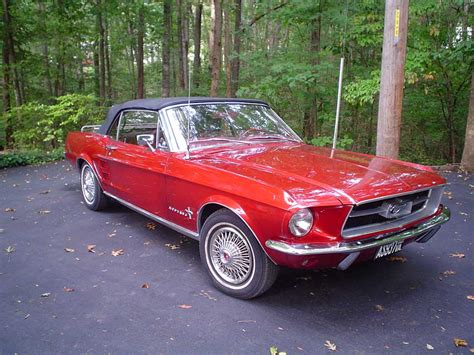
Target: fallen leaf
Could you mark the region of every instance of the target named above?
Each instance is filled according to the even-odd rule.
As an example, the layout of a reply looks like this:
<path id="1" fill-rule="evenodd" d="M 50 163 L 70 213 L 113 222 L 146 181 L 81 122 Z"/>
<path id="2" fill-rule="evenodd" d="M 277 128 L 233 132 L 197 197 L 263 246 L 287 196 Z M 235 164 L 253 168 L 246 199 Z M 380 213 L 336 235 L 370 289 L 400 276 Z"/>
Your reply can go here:
<path id="1" fill-rule="evenodd" d="M 41 294 L 41 297 L 45 297 L 43 298 L 48 297 L 52 294 L 48 292 L 46 293 Z"/>
<path id="2" fill-rule="evenodd" d="M 148 223 L 144 226 L 148 229 L 151 230 L 155 230 L 157 226 L 155 223 L 150 223 L 152 222 Z"/>
<path id="3" fill-rule="evenodd" d="M 179 249 L 179 246 L 169 243 L 166 244 L 164 245 L 172 250 Z"/>
<path id="4" fill-rule="evenodd" d="M 17 210 L 14 208 L 5 208 L 4 211 L 7 212 L 14 212 Z"/>
<path id="5" fill-rule="evenodd" d="M 4 229 L 0 229 L 0 233 L 3 233 L 4 231 Z"/>
<path id="6" fill-rule="evenodd" d="M 42 215 L 48 214 L 52 212 L 48 210 L 40 210 L 38 213 Z"/>
<path id="7" fill-rule="evenodd" d="M 95 253 L 94 247 L 95 249 L 96 245 L 90 244 L 91 245 L 87 245 L 87 248 L 88 252 Z"/>
<path id="8" fill-rule="evenodd" d="M 8 254 L 10 254 L 14 252 L 15 250 L 15 248 L 13 246 L 9 246 L 5 248 L 4 251 Z"/>
<path id="9" fill-rule="evenodd" d="M 271 355 L 286 355 L 286 352 L 280 352 L 276 346 L 271 346 L 269 350 Z"/>
<path id="10" fill-rule="evenodd" d="M 376 310 L 379 311 L 383 311 L 384 309 L 385 308 L 381 305 L 377 304 L 378 305 L 375 305 Z"/>
<path id="11" fill-rule="evenodd" d="M 72 288 L 70 288 L 64 287 L 64 292 L 73 292 L 76 291 Z"/>
<path id="12" fill-rule="evenodd" d="M 466 296 L 467 299 L 473 301 L 474 301 L 474 295 L 470 295 Z"/>
<path id="13" fill-rule="evenodd" d="M 456 273 L 457 272 L 450 270 L 446 270 L 448 271 L 444 271 L 442 274 L 446 277 L 451 275 L 455 275 Z"/>
<path id="14" fill-rule="evenodd" d="M 180 304 L 182 305 L 178 305 L 178 308 L 184 309 L 188 309 L 192 308 L 192 306 L 184 304 Z"/>
<path id="15" fill-rule="evenodd" d="M 24 319 L 28 319 L 30 316 L 30 314 L 26 314 L 28 315 L 25 315 Z"/>
<path id="16" fill-rule="evenodd" d="M 465 254 L 461 253 L 452 253 L 451 252 L 450 257 L 463 258 L 465 257 Z"/>
<path id="17" fill-rule="evenodd" d="M 453 341 L 455 346 L 458 347 L 466 347 L 468 346 L 468 342 L 466 340 L 458 338 L 454 338 Z"/>
<path id="18" fill-rule="evenodd" d="M 426 348 L 429 350 L 434 350 L 434 347 L 432 345 L 428 344 L 426 344 Z"/>
<path id="19" fill-rule="evenodd" d="M 44 194 L 42 195 L 50 193 L 52 191 L 50 190 L 45 190 L 39 193 L 40 194 Z"/>
<path id="20" fill-rule="evenodd" d="M 281 331 L 284 331 L 284 328 L 280 327 L 276 328 Z"/>
<path id="21" fill-rule="evenodd" d="M 148 283 L 144 283 L 141 287 L 141 288 L 148 289 L 149 288 L 149 284 Z"/>
<path id="22" fill-rule="evenodd" d="M 470 353 L 474 353 L 474 348 L 470 348 L 469 351 Z"/>
<path id="23" fill-rule="evenodd" d="M 111 255 L 115 257 L 118 256 L 123 255 L 124 253 L 124 249 L 122 249 L 114 250 L 116 249 L 112 250 Z"/>
<path id="24" fill-rule="evenodd" d="M 328 348 L 331 351 L 336 351 L 336 345 L 328 340 L 326 340 L 326 343 L 325 341 L 324 346 Z"/>
<path id="25" fill-rule="evenodd" d="M 407 261 L 407 258 L 402 256 L 390 256 L 386 258 L 387 260 L 391 262 L 395 262 L 396 261 L 401 262 L 403 263 Z"/>
<path id="26" fill-rule="evenodd" d="M 205 290 L 201 290 L 200 292 L 200 296 L 201 295 L 209 299 L 210 300 L 217 301 L 217 298 L 213 297 L 210 295 L 208 294 L 210 293 L 203 291 Z"/>
<path id="27" fill-rule="evenodd" d="M 71 248 L 64 248 L 64 249 L 67 253 L 71 253 L 75 252 L 75 249 Z"/>
<path id="28" fill-rule="evenodd" d="M 468 214 L 464 212 L 459 212 L 459 214 L 464 216 L 468 216 Z"/>

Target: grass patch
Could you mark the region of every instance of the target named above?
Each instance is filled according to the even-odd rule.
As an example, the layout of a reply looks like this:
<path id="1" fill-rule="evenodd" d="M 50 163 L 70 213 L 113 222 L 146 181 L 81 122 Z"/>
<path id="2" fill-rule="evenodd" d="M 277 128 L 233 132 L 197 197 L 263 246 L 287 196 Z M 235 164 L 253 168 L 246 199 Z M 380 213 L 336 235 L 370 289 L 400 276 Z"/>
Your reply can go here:
<path id="1" fill-rule="evenodd" d="M 36 164 L 51 162 L 63 159 L 64 157 L 64 148 L 59 148 L 54 150 L 48 151 L 37 150 L 19 151 L 4 151 L 0 152 L 0 168 L 6 168 L 18 166 L 22 166 Z"/>

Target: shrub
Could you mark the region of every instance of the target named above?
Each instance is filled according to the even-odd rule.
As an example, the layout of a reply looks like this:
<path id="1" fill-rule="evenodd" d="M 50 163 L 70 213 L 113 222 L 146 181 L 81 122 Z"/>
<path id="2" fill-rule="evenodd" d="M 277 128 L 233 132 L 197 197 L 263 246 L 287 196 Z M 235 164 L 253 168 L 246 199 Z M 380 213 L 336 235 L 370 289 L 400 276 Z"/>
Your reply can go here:
<path id="1" fill-rule="evenodd" d="M 56 149 L 63 143 L 68 132 L 74 130 L 79 130 L 81 126 L 88 124 L 94 124 L 103 120 L 104 109 L 97 106 L 95 97 L 91 95 L 71 94 L 56 98 L 56 102 L 51 105 L 47 105 L 36 102 L 31 102 L 15 108 L 8 113 L 10 122 L 13 122 L 13 131 L 14 147 L 17 149 Z"/>
<path id="2" fill-rule="evenodd" d="M 60 160 L 64 158 L 64 150 L 61 148 L 50 151 L 33 150 L 25 151 L 10 151 L 0 152 L 0 168 L 4 168 L 34 164 L 44 163 L 49 162 Z"/>

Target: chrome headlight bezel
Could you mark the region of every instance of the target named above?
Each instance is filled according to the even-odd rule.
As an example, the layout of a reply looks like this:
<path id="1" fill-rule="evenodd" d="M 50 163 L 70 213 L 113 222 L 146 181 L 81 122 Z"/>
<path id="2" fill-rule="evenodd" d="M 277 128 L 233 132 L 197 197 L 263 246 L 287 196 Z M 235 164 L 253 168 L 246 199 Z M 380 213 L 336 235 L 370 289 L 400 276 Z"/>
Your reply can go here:
<path id="1" fill-rule="evenodd" d="M 314 221 L 314 217 L 312 211 L 308 208 L 303 208 L 294 213 L 290 219 L 288 225 L 289 230 L 294 236 L 298 237 L 302 237 L 308 234 L 312 228 Z"/>

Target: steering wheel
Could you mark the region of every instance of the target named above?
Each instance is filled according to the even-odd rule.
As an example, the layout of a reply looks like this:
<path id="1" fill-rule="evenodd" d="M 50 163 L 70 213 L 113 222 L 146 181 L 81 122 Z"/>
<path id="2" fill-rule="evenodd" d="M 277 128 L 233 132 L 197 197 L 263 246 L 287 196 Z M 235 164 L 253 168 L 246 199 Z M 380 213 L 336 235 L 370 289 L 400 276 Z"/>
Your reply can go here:
<path id="1" fill-rule="evenodd" d="M 248 135 L 249 133 L 256 132 L 262 132 L 267 133 L 266 129 L 265 131 L 264 129 L 251 127 L 240 134 L 239 137 L 244 137 Z"/>

